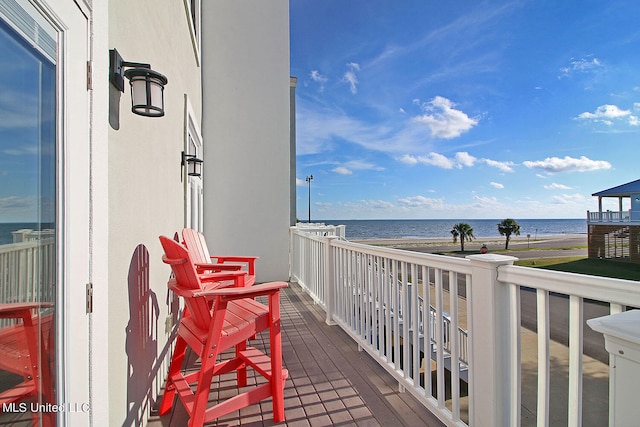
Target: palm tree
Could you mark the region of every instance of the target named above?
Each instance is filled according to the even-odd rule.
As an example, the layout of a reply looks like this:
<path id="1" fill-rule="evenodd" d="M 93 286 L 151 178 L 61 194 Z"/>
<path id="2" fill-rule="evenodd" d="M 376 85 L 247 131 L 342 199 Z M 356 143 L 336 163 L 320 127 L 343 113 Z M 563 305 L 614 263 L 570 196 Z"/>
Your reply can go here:
<path id="1" fill-rule="evenodd" d="M 512 234 L 520 235 L 520 226 L 514 219 L 508 218 L 501 221 L 498 225 L 498 230 L 500 234 L 506 236 L 505 250 L 507 250 L 509 244 L 510 238 Z"/>
<path id="2" fill-rule="evenodd" d="M 464 245 L 465 239 L 471 240 L 474 238 L 473 234 L 473 230 L 469 224 L 465 223 L 456 223 L 450 232 L 452 233 L 454 243 L 457 242 L 457 238 L 460 238 L 461 247 L 461 251 L 464 251 Z"/>

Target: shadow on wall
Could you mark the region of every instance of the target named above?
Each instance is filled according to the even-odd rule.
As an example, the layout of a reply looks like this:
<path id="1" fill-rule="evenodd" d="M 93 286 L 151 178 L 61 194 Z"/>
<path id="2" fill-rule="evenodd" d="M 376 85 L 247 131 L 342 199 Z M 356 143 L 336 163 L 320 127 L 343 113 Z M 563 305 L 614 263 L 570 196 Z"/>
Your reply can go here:
<path id="1" fill-rule="evenodd" d="M 143 245 L 138 245 L 133 254 L 130 265 L 128 277 L 129 311 L 129 321 L 126 328 L 126 351 L 128 358 L 127 377 L 127 417 L 122 426 L 141 426 L 149 413 L 149 409 L 153 404 L 153 384 L 158 370 L 162 363 L 162 358 L 158 358 L 158 342 L 159 308 L 156 294 L 150 289 L 149 276 L 150 265 L 148 249 Z M 167 351 L 165 347 L 163 353 Z"/>

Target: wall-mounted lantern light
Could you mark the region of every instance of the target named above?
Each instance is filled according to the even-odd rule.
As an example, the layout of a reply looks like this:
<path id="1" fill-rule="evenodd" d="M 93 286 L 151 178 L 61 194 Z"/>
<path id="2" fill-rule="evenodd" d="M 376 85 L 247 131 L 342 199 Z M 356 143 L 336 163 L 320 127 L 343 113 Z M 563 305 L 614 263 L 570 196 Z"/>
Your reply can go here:
<path id="1" fill-rule="evenodd" d="M 184 169 L 185 165 L 187 168 L 187 172 L 188 176 L 193 176 L 200 177 L 202 173 L 202 167 L 203 161 L 195 156 L 196 155 L 186 154 L 183 150 L 181 164 Z"/>
<path id="2" fill-rule="evenodd" d="M 151 69 L 149 64 L 130 62 L 124 61 L 115 48 L 110 51 L 110 81 L 119 91 L 124 92 L 124 77 L 129 79 L 131 88 L 132 108 L 132 112 L 139 115 L 150 117 L 160 117 L 164 116 L 164 86 L 167 84 L 168 80 L 165 76 Z"/>

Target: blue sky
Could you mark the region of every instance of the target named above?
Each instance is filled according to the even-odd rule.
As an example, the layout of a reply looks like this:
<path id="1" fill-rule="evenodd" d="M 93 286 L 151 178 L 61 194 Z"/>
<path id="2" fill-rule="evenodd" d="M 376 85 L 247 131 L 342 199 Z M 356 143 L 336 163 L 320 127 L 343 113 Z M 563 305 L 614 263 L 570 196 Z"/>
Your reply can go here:
<path id="1" fill-rule="evenodd" d="M 586 210 L 597 210 L 597 199 L 590 194 L 640 178 L 636 163 L 640 142 L 640 3 L 636 0 L 566 0 L 470 1 L 290 0 L 291 38 L 291 75 L 296 76 L 298 219 L 307 219 L 308 188 L 304 177 L 311 175 L 312 219 L 418 218 L 586 218 Z M 609 201 L 604 206 L 617 211 L 617 201 Z"/>

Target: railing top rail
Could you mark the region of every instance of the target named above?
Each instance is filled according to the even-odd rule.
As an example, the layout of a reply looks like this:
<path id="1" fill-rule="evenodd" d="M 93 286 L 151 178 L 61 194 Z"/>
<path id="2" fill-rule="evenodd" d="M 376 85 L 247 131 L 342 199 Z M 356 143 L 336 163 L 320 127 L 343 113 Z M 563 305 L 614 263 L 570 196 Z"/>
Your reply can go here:
<path id="1" fill-rule="evenodd" d="M 46 239 L 32 240 L 22 242 L 12 243 L 0 245 L 0 254 L 23 250 L 37 247 L 50 245 L 55 242 L 55 238 L 44 238 Z"/>
<path id="2" fill-rule="evenodd" d="M 464 274 L 471 274 L 471 265 L 469 259 L 410 251 L 394 248 L 389 248 L 369 245 L 365 244 L 339 240 L 334 240 L 331 244 L 332 246 L 349 250 L 355 250 L 362 253 L 370 255 L 379 256 L 405 262 L 453 271 Z"/>
<path id="3" fill-rule="evenodd" d="M 555 292 L 567 295 L 573 295 L 604 302 L 640 307 L 640 282 L 628 280 L 592 276 L 588 275 L 530 268 L 517 266 L 503 265 L 498 268 L 498 281 L 523 286 Z"/>

